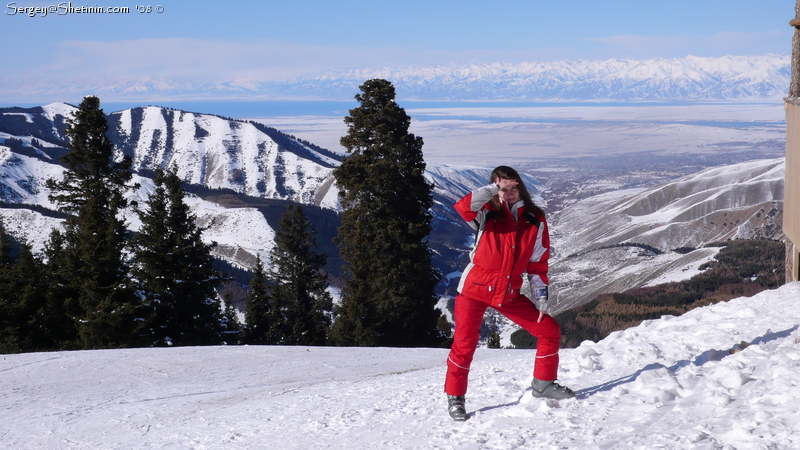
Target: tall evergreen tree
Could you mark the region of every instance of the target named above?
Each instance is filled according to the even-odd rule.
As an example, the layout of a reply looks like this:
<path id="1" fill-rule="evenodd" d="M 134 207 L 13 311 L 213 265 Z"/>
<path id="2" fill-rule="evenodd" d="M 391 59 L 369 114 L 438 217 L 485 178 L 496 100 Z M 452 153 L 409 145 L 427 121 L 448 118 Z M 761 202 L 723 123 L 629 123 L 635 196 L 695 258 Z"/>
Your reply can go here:
<path id="1" fill-rule="evenodd" d="M 50 350 L 57 349 L 47 328 L 48 311 L 46 294 L 47 288 L 44 279 L 43 263 L 33 255 L 30 245 L 24 242 L 19 243 L 18 251 L 13 250 L 13 240 L 6 232 L 1 222 L 0 225 L 0 353 Z M 13 251 L 17 256 L 12 256 Z"/>
<path id="2" fill-rule="evenodd" d="M 245 321 L 245 327 L 243 333 L 243 342 L 249 344 L 275 344 L 277 339 L 270 336 L 270 331 L 272 327 L 272 323 L 279 320 L 273 312 L 271 306 L 271 300 L 263 265 L 260 256 L 258 256 L 253 272 L 253 277 L 250 281 L 246 300 Z"/>
<path id="3" fill-rule="evenodd" d="M 222 314 L 215 288 L 223 281 L 220 274 L 212 268 L 213 260 L 211 253 L 213 246 L 202 242 L 202 229 L 195 224 L 196 218 L 185 202 L 185 193 L 181 186 L 181 181 L 174 168 L 166 172 L 158 169 L 155 179 L 155 188 L 147 200 L 147 209 L 138 211 L 142 226 L 135 240 L 135 253 L 132 274 L 137 283 L 142 305 L 138 315 L 145 319 L 143 332 L 151 345 L 193 345 L 216 344 L 222 342 Z"/>
<path id="4" fill-rule="evenodd" d="M 12 257 L 13 241 L 11 237 L 6 231 L 4 225 L 0 221 L 0 353 L 15 353 L 21 350 L 19 341 L 20 329 L 20 324 L 23 319 L 21 312 L 16 290 L 17 286 L 14 279 L 14 261 Z"/>
<path id="5" fill-rule="evenodd" d="M 289 205 L 280 220 L 274 246 L 270 253 L 272 266 L 267 278 L 272 282 L 271 301 L 270 309 L 273 317 L 270 334 L 277 337 L 277 343 L 292 345 L 322 345 L 326 343 L 329 333 L 331 320 L 329 315 L 333 306 L 331 294 L 326 290 L 328 283 L 323 269 L 326 263 L 326 254 L 318 252 L 318 244 L 314 236 L 316 234 L 300 205 Z"/>
<path id="6" fill-rule="evenodd" d="M 33 254 L 30 245 L 23 242 L 20 246 L 20 251 L 16 261 L 14 273 L 18 299 L 24 320 L 21 324 L 20 340 L 23 351 L 35 351 L 52 350 L 56 347 L 49 329 L 48 318 L 50 313 L 48 309 L 47 294 L 48 290 L 45 281 L 44 265 L 41 260 Z"/>
<path id="7" fill-rule="evenodd" d="M 185 195 L 175 167 L 166 172 L 160 169 L 156 171 L 155 188 L 147 200 L 147 209 L 138 211 L 142 226 L 136 239 L 133 272 L 142 300 L 140 315 L 145 318 L 145 328 L 142 333 L 149 337 L 150 345 L 193 345 L 216 344 L 222 342 L 221 312 L 215 289 L 223 280 L 220 274 L 211 267 L 214 261 L 210 251 L 215 244 L 208 245 L 202 242 L 202 229 L 195 224 L 195 218 L 185 201 Z"/>
<path id="8" fill-rule="evenodd" d="M 63 248 L 69 267 L 60 269 L 63 281 L 68 285 L 64 292 L 67 296 L 63 301 L 79 309 L 72 318 L 77 324 L 79 348 L 104 348 L 136 345 L 136 339 L 133 330 L 135 323 L 133 314 L 136 298 L 128 287 L 127 268 L 124 252 L 126 241 L 126 227 L 119 214 L 128 205 L 123 193 L 131 179 L 131 158 L 126 156 L 115 162 L 112 143 L 107 136 L 108 125 L 98 98 L 90 96 L 83 99 L 73 118 L 68 119 L 65 133 L 71 150 L 61 158 L 66 167 L 62 181 L 48 180 L 47 186 L 51 191 L 50 200 L 58 204 L 60 211 L 70 214 L 66 220 L 63 238 Z"/>
<path id="9" fill-rule="evenodd" d="M 46 332 L 53 345 L 53 350 L 73 350 L 82 348 L 78 335 L 78 322 L 77 318 L 83 315 L 79 300 L 78 287 L 73 284 L 73 272 L 74 262 L 67 252 L 65 235 L 59 229 L 53 229 L 44 249 L 46 261 L 44 271 L 44 280 L 46 284 L 46 297 L 47 305 L 42 318 Z"/>
<path id="10" fill-rule="evenodd" d="M 426 240 L 431 228 L 432 186 L 424 180 L 425 165 L 422 153 L 423 140 L 409 133 L 410 118 L 395 101 L 395 89 L 388 80 L 375 79 L 364 82 L 355 98 L 361 103 L 345 119 L 349 132 L 340 140 L 349 155 L 334 172 L 343 209 L 342 222 L 337 239 L 347 272 L 342 292 L 342 302 L 334 327 L 334 339 L 339 345 L 394 346 L 436 346 L 439 337 L 436 329 L 439 313 L 435 308 L 437 298 L 434 288 L 440 276 L 431 264 L 431 253 Z"/>

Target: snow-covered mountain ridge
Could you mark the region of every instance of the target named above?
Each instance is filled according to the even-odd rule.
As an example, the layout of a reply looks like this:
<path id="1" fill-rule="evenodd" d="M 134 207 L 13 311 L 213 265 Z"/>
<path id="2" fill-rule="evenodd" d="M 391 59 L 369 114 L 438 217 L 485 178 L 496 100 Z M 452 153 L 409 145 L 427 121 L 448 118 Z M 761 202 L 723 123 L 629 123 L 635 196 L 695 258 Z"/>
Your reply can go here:
<path id="1" fill-rule="evenodd" d="M 180 177 L 188 184 L 205 190 L 207 198 L 214 189 L 240 194 L 239 200 L 231 203 L 209 202 L 196 197 L 190 200 L 201 226 L 206 227 L 205 239 L 218 242 L 217 255 L 240 267 L 250 268 L 259 254 L 265 262 L 272 245 L 273 229 L 259 209 L 266 205 L 260 199 L 295 202 L 328 210 L 327 217 L 339 211 L 338 194 L 332 173 L 342 156 L 258 123 L 152 106 L 133 108 L 107 114 L 109 137 L 115 146 L 116 158 L 130 155 L 141 189 L 127 195 L 142 204 L 152 187 L 150 177 L 155 169 L 176 166 Z M 64 170 L 58 163 L 59 157 L 67 151 L 64 133 L 66 121 L 77 108 L 62 102 L 34 108 L 0 108 L 0 201 L 17 207 L 2 210 L 4 221 L 12 234 L 25 239 L 40 251 L 51 228 L 60 223 L 60 219 L 19 208 L 20 205 L 37 205 L 54 211 L 58 207 L 49 201 L 45 181 L 49 178 L 59 178 Z M 445 235 L 465 227 L 452 210 L 452 203 L 462 194 L 487 182 L 490 169 L 432 164 L 426 174 L 427 181 L 434 185 L 434 219 L 436 228 Z M 435 253 L 448 262 L 454 258 L 454 251 L 444 244 Z M 134 231 L 138 226 L 138 217 L 129 211 L 125 216 Z M 540 190 L 540 182 L 531 176 L 525 176 L 534 193 Z M 325 227 L 336 227 L 329 217 Z M 450 271 L 449 262 L 441 270 Z M 26 222 L 38 224 L 33 227 L 25 226 Z"/>
<path id="2" fill-rule="evenodd" d="M 128 154 L 134 161 L 133 169 L 142 188 L 127 195 L 142 204 L 152 189 L 151 176 L 157 168 L 177 167 L 179 175 L 188 183 L 208 189 L 224 189 L 258 198 L 292 201 L 334 210 L 338 208 L 337 192 L 333 185 L 332 170 L 338 164 L 340 156 L 257 123 L 151 106 L 129 109 L 108 114 L 109 137 L 115 145 L 116 159 Z M 5 108 L 0 110 L 0 201 L 16 205 L 37 205 L 52 210 L 58 208 L 48 200 L 47 179 L 60 177 L 64 169 L 59 163 L 59 157 L 67 151 L 64 132 L 67 120 L 77 108 L 63 102 L 33 108 Z M 228 208 L 193 197 L 190 201 L 201 225 L 207 227 L 204 239 L 218 242 L 217 255 L 240 267 L 250 268 L 259 254 L 264 260 L 273 244 L 274 232 L 261 212 L 253 208 Z M 16 207 L 2 210 L 3 220 L 11 233 L 29 242 L 35 250 L 41 250 L 51 228 L 60 224 L 60 219 Z M 131 210 L 125 214 L 132 230 L 138 229 L 138 218 Z"/>
<path id="3" fill-rule="evenodd" d="M 286 93 L 293 97 L 305 97 L 322 99 L 349 98 L 366 79 L 383 78 L 391 80 L 403 98 L 411 100 L 505 100 L 528 101 L 554 100 L 671 101 L 718 101 L 779 99 L 785 96 L 790 74 L 790 60 L 788 55 L 759 55 L 755 56 L 726 56 L 717 58 L 689 56 L 683 58 L 638 60 L 573 60 L 545 62 L 479 64 L 354 70 L 346 72 L 332 72 L 301 78 L 275 86 L 264 85 L 263 89 Z"/>
<path id="4" fill-rule="evenodd" d="M 681 270 L 688 276 L 695 273 L 698 266 L 716 254 L 716 248 L 702 248 L 705 244 L 732 239 L 783 239 L 782 226 L 784 171 L 784 158 L 770 160 L 760 160 L 709 169 L 641 191 L 618 191 L 594 196 L 576 203 L 560 212 L 552 219 L 551 232 L 554 252 L 551 266 L 552 278 L 558 285 L 559 312 L 583 304 L 600 293 L 620 292 L 659 280 L 666 282 L 663 275 Z M 637 247 L 625 247 L 620 244 L 638 244 L 650 246 L 665 253 L 650 254 Z M 671 252 L 682 247 L 698 249 L 688 253 Z"/>
<path id="5" fill-rule="evenodd" d="M 133 171 L 152 171 L 158 168 L 177 167 L 179 176 L 188 183 L 201 185 L 214 189 L 229 189 L 255 197 L 284 199 L 331 208 L 336 208 L 336 193 L 330 190 L 330 172 L 340 161 L 340 156 L 257 123 L 158 107 L 150 106 L 133 108 L 107 114 L 109 137 L 114 144 L 117 157 L 128 155 L 133 158 Z M 52 149 L 66 146 L 64 131 L 66 121 L 77 108 L 63 103 L 55 103 L 37 108 L 11 108 L 0 110 L 0 139 L 17 138 L 34 151 L 31 155 L 52 163 L 58 160 Z"/>
<path id="6" fill-rule="evenodd" d="M 393 82 L 401 99 L 425 101 L 506 101 L 562 100 L 661 101 L 725 101 L 776 100 L 786 95 L 790 74 L 789 55 L 768 54 L 743 56 L 663 58 L 640 60 L 621 59 L 599 60 L 566 60 L 547 62 L 449 64 L 436 66 L 365 68 L 311 74 L 281 81 L 222 79 L 206 82 L 186 82 L 165 78 L 148 77 L 144 79 L 109 79 L 90 85 L 73 84 L 68 87 L 47 85 L 20 86 L 14 94 L 17 101 L 32 98 L 60 99 L 78 97 L 89 91 L 108 101 L 146 101 L 153 98 L 204 100 L 216 99 L 239 100 L 351 100 L 365 80 L 372 78 L 384 78 Z"/>

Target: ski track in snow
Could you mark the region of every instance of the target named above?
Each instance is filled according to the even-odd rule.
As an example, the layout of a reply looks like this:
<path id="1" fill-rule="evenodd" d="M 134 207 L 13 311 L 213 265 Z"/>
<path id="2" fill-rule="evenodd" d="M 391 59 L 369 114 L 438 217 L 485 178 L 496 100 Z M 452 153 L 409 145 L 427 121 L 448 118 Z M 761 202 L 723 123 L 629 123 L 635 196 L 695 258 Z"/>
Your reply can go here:
<path id="1" fill-rule="evenodd" d="M 456 424 L 447 415 L 442 387 L 447 349 L 422 349 L 248 346 L 113 350 L 3 355 L 0 372 L 0 449 L 94 449 L 99 448 L 222 449 L 513 449 L 517 448 L 642 449 L 800 449 L 800 360 L 800 282 L 771 291 L 652 321 L 561 352 L 560 381 L 576 390 L 576 399 L 557 401 L 531 398 L 529 386 L 533 351 L 477 349 L 467 401 L 470 419 Z"/>

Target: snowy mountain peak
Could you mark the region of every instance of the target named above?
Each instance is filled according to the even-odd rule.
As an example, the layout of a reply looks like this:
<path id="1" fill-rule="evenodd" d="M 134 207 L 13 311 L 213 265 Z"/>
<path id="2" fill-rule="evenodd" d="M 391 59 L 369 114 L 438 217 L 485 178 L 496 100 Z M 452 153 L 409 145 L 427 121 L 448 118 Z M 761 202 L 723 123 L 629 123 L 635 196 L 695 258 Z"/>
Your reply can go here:
<path id="1" fill-rule="evenodd" d="M 71 118 L 73 114 L 77 109 L 77 108 L 73 106 L 66 103 L 60 102 L 55 102 L 40 107 L 42 108 L 44 117 L 53 122 L 57 121 L 57 116 L 61 116 L 66 119 Z"/>

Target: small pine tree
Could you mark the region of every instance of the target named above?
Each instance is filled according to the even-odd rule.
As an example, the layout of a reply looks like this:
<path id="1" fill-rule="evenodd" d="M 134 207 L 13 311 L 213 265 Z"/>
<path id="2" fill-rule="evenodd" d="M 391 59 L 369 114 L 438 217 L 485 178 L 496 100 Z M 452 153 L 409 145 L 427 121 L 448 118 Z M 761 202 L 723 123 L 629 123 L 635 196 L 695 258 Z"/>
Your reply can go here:
<path id="1" fill-rule="evenodd" d="M 271 306 L 271 300 L 269 293 L 263 265 L 260 256 L 258 256 L 253 272 L 253 277 L 249 283 L 248 292 L 246 300 L 245 321 L 245 326 L 243 334 L 243 341 L 248 344 L 271 344 L 275 343 L 270 335 L 274 315 Z"/>
<path id="2" fill-rule="evenodd" d="M 224 295 L 223 300 L 225 305 L 221 323 L 222 329 L 223 343 L 227 345 L 235 345 L 241 343 L 243 327 L 239 319 L 237 311 L 234 306 L 230 295 Z"/>
<path id="3" fill-rule="evenodd" d="M 127 156 L 115 163 L 112 144 L 107 135 L 108 125 L 98 98 L 89 96 L 84 98 L 74 116 L 67 121 L 66 134 L 71 150 L 61 158 L 66 167 L 62 181 L 48 180 L 47 185 L 51 192 L 49 199 L 58 204 L 60 211 L 70 214 L 66 220 L 62 248 L 69 263 L 69 270 L 59 269 L 60 275 L 69 288 L 62 291 L 71 297 L 63 300 L 68 303 L 76 303 L 79 308 L 73 317 L 77 327 L 80 348 L 104 348 L 136 345 L 134 308 L 137 301 L 127 279 L 128 268 L 124 255 L 127 229 L 119 214 L 128 205 L 123 193 L 131 179 L 131 159 Z"/>
<path id="4" fill-rule="evenodd" d="M 431 263 L 432 253 L 426 242 L 431 229 L 432 186 L 424 178 L 425 164 L 422 153 L 423 140 L 409 133 L 410 118 L 395 101 L 395 89 L 387 80 L 375 79 L 364 82 L 356 98 L 360 104 L 345 119 L 349 131 L 340 141 L 349 154 L 334 173 L 343 210 L 341 224 L 337 238 L 342 258 L 347 263 L 341 303 L 333 329 L 335 342 L 340 345 L 381 346 L 437 346 L 441 338 L 436 328 L 440 313 L 434 308 L 439 299 L 434 290 L 440 276 Z"/>
<path id="5" fill-rule="evenodd" d="M 453 340 L 452 335 L 452 329 L 453 325 L 449 322 L 445 314 L 441 314 L 438 319 L 437 324 L 437 329 L 440 334 L 442 340 L 441 344 L 442 348 L 449 348 L 452 344 Z"/>
<path id="6" fill-rule="evenodd" d="M 497 349 L 501 348 L 501 338 L 499 334 L 496 329 L 492 329 L 489 333 L 487 341 L 487 347 L 493 349 Z"/>
<path id="7" fill-rule="evenodd" d="M 329 315 L 333 305 L 332 298 L 327 290 L 328 284 L 323 269 L 326 262 L 326 254 L 317 252 L 318 246 L 315 237 L 315 231 L 299 205 L 289 205 L 280 220 L 274 246 L 270 253 L 272 268 L 267 275 L 273 286 L 271 294 L 271 311 L 281 311 L 277 323 L 271 322 L 271 328 L 278 338 L 278 343 L 293 345 L 324 345 L 328 338 L 331 320 Z"/>
<path id="8" fill-rule="evenodd" d="M 195 217 L 184 200 L 185 195 L 175 168 L 169 171 L 157 170 L 154 189 L 147 201 L 147 209 L 137 211 L 142 224 L 140 232 L 136 238 L 133 272 L 142 301 L 139 314 L 144 320 L 144 327 L 140 332 L 146 336 L 151 345 L 198 345 L 217 344 L 222 342 L 221 312 L 215 289 L 222 281 L 221 275 L 212 268 L 213 260 L 211 250 L 213 246 L 202 242 L 202 230 L 195 225 Z"/>

